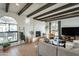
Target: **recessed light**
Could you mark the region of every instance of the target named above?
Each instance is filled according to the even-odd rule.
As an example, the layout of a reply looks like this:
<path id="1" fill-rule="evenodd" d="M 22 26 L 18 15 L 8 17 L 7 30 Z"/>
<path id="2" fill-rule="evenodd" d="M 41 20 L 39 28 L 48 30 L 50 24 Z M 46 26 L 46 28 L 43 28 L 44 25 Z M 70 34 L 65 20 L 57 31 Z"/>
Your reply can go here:
<path id="1" fill-rule="evenodd" d="M 18 2 L 17 4 L 16 2 L 16 6 L 19 6 Z"/>

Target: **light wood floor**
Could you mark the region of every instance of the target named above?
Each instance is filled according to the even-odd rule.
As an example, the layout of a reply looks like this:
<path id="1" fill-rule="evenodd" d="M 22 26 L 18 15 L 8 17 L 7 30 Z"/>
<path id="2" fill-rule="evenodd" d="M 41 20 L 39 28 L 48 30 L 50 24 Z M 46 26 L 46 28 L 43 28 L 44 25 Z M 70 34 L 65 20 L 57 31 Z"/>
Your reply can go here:
<path id="1" fill-rule="evenodd" d="M 35 44 L 33 43 L 29 44 L 24 44 L 19 46 L 11 47 L 8 51 L 2 52 L 4 51 L 0 51 L 0 56 L 37 56 L 37 49 Z"/>

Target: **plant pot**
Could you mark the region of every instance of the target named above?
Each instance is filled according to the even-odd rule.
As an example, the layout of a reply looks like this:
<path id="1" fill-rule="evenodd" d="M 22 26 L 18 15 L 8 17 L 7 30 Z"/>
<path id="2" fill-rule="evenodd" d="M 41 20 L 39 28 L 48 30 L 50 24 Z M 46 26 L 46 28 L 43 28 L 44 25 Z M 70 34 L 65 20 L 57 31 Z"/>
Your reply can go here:
<path id="1" fill-rule="evenodd" d="M 10 46 L 6 47 L 3 47 L 3 51 L 7 51 L 10 47 Z"/>

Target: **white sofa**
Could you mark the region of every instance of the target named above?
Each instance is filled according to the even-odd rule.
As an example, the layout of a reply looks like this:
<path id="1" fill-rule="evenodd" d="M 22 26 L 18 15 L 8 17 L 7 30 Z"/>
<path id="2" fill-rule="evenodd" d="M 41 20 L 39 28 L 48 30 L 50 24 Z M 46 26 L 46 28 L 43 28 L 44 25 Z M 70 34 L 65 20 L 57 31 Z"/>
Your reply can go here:
<path id="1" fill-rule="evenodd" d="M 67 50 L 68 49 L 72 49 L 74 47 L 74 43 L 72 42 L 68 42 L 67 40 L 66 45 Z"/>
<path id="2" fill-rule="evenodd" d="M 71 50 L 72 49 L 67 49 L 62 47 L 58 47 L 44 42 L 42 42 L 38 44 L 38 54 L 42 56 L 79 56 L 79 53 L 76 53 L 73 49 Z"/>
<path id="3" fill-rule="evenodd" d="M 79 40 L 75 40 L 73 41 L 74 47 L 75 48 L 79 48 Z"/>

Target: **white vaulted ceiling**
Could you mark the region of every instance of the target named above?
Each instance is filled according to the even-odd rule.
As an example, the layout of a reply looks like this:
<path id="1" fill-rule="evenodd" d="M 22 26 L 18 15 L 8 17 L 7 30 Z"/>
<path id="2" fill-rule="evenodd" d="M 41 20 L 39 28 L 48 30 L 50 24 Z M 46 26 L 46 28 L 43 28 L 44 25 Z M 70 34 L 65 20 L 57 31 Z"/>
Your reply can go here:
<path id="1" fill-rule="evenodd" d="M 73 9 L 77 7 L 79 8 L 79 4 L 78 3 L 76 5 L 73 5 L 72 3 L 70 7 L 62 9 L 60 8 L 60 10 L 57 10 L 57 11 L 53 12 L 51 10 L 54 10 L 65 5 L 69 4 L 69 3 L 56 3 L 57 4 L 53 3 L 54 5 L 51 5 L 48 8 L 46 4 L 48 4 L 48 3 L 33 3 L 31 5 L 27 5 L 28 3 L 18 3 L 19 5 L 16 5 L 16 3 L 9 3 L 9 8 L 8 8 L 8 12 L 10 12 L 10 13 L 14 13 L 18 15 L 19 12 L 21 12 L 21 14 L 19 15 L 26 16 L 27 17 L 30 14 L 34 12 L 35 14 L 33 14 L 31 16 L 29 16 L 29 19 L 30 17 L 36 19 L 36 20 L 43 20 L 43 21 L 46 21 L 52 18 L 52 20 L 54 19 L 52 18 L 53 16 L 49 18 L 48 16 L 54 15 L 54 14 L 60 13 L 67 10 Z M 0 3 L 0 10 L 3 10 L 4 12 L 7 12 L 5 10 L 6 9 L 6 3 Z M 43 9 L 38 12 L 37 12 L 37 10 L 39 10 L 40 8 Z M 51 13 L 48 13 L 48 14 L 44 14 L 45 13 L 49 12 L 49 11 L 51 11 Z M 39 15 L 44 14 L 44 15 L 40 16 Z M 24 6 L 26 7 L 23 9 Z M 44 8 L 41 8 L 41 7 L 44 7 Z M 45 18 L 45 17 L 48 17 L 48 18 Z M 79 11 L 78 9 L 77 11 Z M 36 14 L 35 12 L 37 12 Z M 39 16 L 38 18 L 37 16 Z M 37 18 L 35 18 L 36 16 Z M 61 15 L 61 14 L 58 14 Z M 60 18 L 57 18 L 60 19 Z M 44 8 L 46 8 L 44 9 Z M 34 11 L 36 11 L 34 12 Z M 77 15 L 78 16 L 78 14 Z M 42 18 L 44 18 L 42 19 Z M 46 19 L 48 19 L 46 20 Z M 46 5 L 46 6 L 45 6 Z M 72 6 L 73 5 L 73 6 Z M 66 6 L 65 6 L 66 7 Z M 72 11 L 72 10 L 71 10 Z M 75 10 L 76 11 L 76 10 Z M 65 14 L 66 14 L 66 13 Z M 57 15 L 58 16 L 58 15 Z M 67 15 L 66 15 L 67 16 Z"/>
<path id="2" fill-rule="evenodd" d="M 4 10 L 5 12 L 5 4 L 4 3 L 0 3 L 0 10 Z"/>
<path id="3" fill-rule="evenodd" d="M 43 3 L 36 3 L 32 5 L 21 15 L 26 15 L 26 16 L 39 8 L 44 5 L 46 4 Z"/>
<path id="4" fill-rule="evenodd" d="M 18 13 L 18 11 L 20 11 L 23 7 L 25 4 L 26 3 L 19 3 L 19 6 L 16 5 L 16 3 L 11 3 L 9 8 L 9 12 Z"/>

